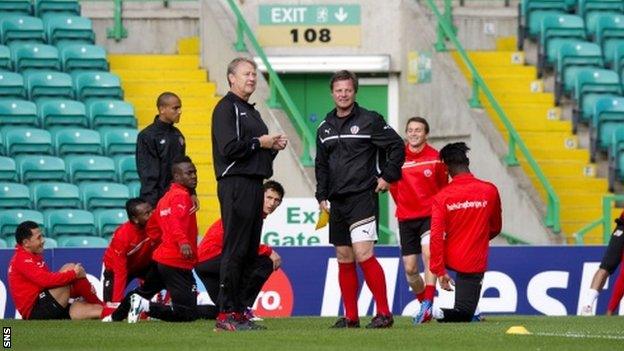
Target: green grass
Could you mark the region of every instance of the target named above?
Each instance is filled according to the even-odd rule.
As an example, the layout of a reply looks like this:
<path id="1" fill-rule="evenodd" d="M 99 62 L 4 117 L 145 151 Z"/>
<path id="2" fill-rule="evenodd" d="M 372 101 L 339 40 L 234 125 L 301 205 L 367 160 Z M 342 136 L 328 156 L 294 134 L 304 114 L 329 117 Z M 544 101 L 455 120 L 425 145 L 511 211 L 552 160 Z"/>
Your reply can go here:
<path id="1" fill-rule="evenodd" d="M 3 320 L 1 326 L 12 326 L 13 350 L 150 350 L 251 350 L 365 350 L 388 351 L 421 349 L 428 350 L 603 350 L 622 349 L 624 344 L 623 321 L 621 317 L 547 317 L 506 316 L 502 317 L 488 317 L 485 322 L 465 324 L 441 324 L 434 322 L 416 327 L 412 325 L 409 318 L 401 317 L 396 319 L 394 328 L 387 330 L 328 330 L 335 318 L 302 318 L 270 319 L 263 322 L 270 330 L 237 333 L 213 332 L 213 321 L 201 321 L 190 323 L 143 322 L 133 325 L 125 323 L 104 323 L 97 321 L 37 321 Z M 522 325 L 533 335 L 509 335 L 505 333 L 508 327 Z M 583 337 L 548 336 L 538 333 L 583 335 Z M 363 322 L 368 322 L 369 318 L 364 318 Z"/>

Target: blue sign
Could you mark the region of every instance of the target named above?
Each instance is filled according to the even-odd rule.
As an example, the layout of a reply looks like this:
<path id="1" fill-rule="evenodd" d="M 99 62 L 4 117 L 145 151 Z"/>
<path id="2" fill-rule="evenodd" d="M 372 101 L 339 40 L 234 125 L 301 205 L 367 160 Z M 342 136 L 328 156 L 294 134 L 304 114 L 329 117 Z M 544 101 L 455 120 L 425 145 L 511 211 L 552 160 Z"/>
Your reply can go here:
<path id="1" fill-rule="evenodd" d="M 589 247 L 575 246 L 563 247 L 549 246 L 545 247 L 493 247 L 490 251 L 489 269 L 484 278 L 482 297 L 479 304 L 480 311 L 485 314 L 562 315 L 575 315 L 579 313 L 579 295 L 590 283 L 594 273 L 597 269 L 605 248 L 593 246 Z M 260 316 L 335 316 L 342 313 L 340 294 L 337 278 L 338 268 L 333 247 L 277 247 L 283 262 L 282 269 L 273 274 L 261 292 L 254 306 Z M 398 247 L 376 247 L 376 255 L 385 271 L 389 302 L 395 315 L 411 315 L 419 309 L 419 304 L 406 284 Z M 54 249 L 45 251 L 46 261 L 51 268 L 57 269 L 67 262 L 81 262 L 89 274 L 89 278 L 101 295 L 102 249 Z M 11 249 L 2 249 L 0 253 L 0 312 L 1 318 L 12 318 L 16 316 L 13 303 L 8 292 L 7 273 L 6 268 L 13 253 Z M 361 315 L 375 313 L 372 295 L 364 283 L 360 271 L 359 311 Z M 442 307 L 453 306 L 453 294 L 439 289 L 435 304 Z M 600 294 L 597 305 L 597 314 L 604 314 L 611 292 L 610 286 Z"/>

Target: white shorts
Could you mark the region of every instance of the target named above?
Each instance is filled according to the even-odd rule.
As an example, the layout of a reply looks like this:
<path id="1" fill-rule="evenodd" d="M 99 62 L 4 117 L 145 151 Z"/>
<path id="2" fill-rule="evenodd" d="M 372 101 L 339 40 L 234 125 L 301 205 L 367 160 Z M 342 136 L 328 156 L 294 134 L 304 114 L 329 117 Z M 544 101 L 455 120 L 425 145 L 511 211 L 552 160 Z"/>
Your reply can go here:
<path id="1" fill-rule="evenodd" d="M 377 226 L 376 221 L 373 216 L 372 218 L 367 219 L 359 222 L 365 222 L 361 224 L 357 223 L 351 226 L 350 231 L 351 242 L 354 243 L 358 242 L 371 241 L 378 241 Z"/>

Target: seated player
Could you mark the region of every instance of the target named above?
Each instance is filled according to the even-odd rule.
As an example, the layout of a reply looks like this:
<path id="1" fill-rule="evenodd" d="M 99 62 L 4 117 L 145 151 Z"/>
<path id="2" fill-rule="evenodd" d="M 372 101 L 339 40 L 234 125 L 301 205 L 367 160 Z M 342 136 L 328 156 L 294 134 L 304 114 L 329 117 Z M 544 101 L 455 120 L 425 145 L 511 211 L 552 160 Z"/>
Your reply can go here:
<path id="1" fill-rule="evenodd" d="M 220 218 L 207 231 L 198 248 L 198 263 L 195 267 L 195 271 L 205 286 L 212 301 L 216 304 L 219 292 L 221 260 L 223 245 L 224 228 Z M 273 271 L 278 269 L 282 263 L 279 255 L 267 245 L 261 244 L 258 250 L 258 254 L 253 264 L 245 275 L 245 281 L 240 285 L 244 287 L 240 292 L 240 300 L 244 306 L 240 309 L 246 311 L 244 317 L 248 320 L 254 321 L 261 320 L 253 315 L 251 308 L 262 287 Z M 275 181 L 270 180 L 264 183 L 264 198 L 263 213 L 264 217 L 274 212 L 281 203 L 284 195 L 284 190 L 281 184 Z"/>
<path id="2" fill-rule="evenodd" d="M 624 251 L 624 211 L 616 221 L 615 219 L 616 227 L 612 233 L 608 246 L 601 261 L 599 268 L 594 275 L 590 287 L 582 292 L 581 299 L 581 315 L 586 316 L 590 316 L 594 315 L 594 305 L 599 293 L 603 288 L 607 279 L 617 268 Z"/>
<path id="3" fill-rule="evenodd" d="M 16 242 L 15 253 L 9 264 L 8 271 L 9 290 L 16 307 L 23 319 L 32 320 L 70 319 L 74 320 L 103 318 L 111 314 L 113 310 L 105 305 L 96 295 L 93 287 L 86 278 L 86 273 L 83 267 L 78 263 L 69 263 L 64 265 L 59 272 L 53 272 L 49 270 L 45 263 L 43 255 L 45 239 L 39 226 L 34 221 L 26 221 L 19 224 L 15 234 Z M 76 299 L 73 303 L 69 303 L 70 298 Z M 82 297 L 82 301 L 77 299 Z"/>
<path id="4" fill-rule="evenodd" d="M 126 210 L 129 220 L 117 228 L 103 257 L 104 267 L 103 291 L 104 301 L 109 302 L 119 302 L 124 298 L 127 285 L 135 278 L 144 279 L 152 261 L 151 257 L 156 245 L 155 241 L 150 239 L 146 233 L 146 224 L 152 213 L 153 209 L 149 203 L 138 198 L 134 198 L 126 201 Z"/>

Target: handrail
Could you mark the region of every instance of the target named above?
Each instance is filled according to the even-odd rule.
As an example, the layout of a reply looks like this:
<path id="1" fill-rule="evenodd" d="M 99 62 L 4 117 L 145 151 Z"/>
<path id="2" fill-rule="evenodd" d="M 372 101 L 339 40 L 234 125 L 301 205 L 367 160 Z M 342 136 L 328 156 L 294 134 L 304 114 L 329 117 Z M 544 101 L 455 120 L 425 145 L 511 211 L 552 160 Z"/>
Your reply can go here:
<path id="1" fill-rule="evenodd" d="M 517 236 L 504 232 L 500 232 L 500 236 L 506 240 L 508 244 L 513 245 L 531 245 L 531 243 L 517 237 Z"/>
<path id="2" fill-rule="evenodd" d="M 624 201 L 624 195 L 608 194 L 603 196 L 602 201 L 602 207 L 603 213 L 602 217 L 591 222 L 580 229 L 574 234 L 575 242 L 577 244 L 584 244 L 584 238 L 587 233 L 596 227 L 602 225 L 603 237 L 603 243 L 608 243 L 611 233 L 611 228 L 612 224 L 611 213 L 612 203 L 616 201 Z"/>
<path id="3" fill-rule="evenodd" d="M 123 25 L 122 20 L 122 16 L 123 0 L 114 0 L 113 17 L 113 28 L 108 28 L 107 33 L 107 37 L 116 40 L 114 41 L 119 41 L 124 38 L 128 36 L 127 29 Z"/>
<path id="4" fill-rule="evenodd" d="M 433 0 L 426 0 L 426 1 L 436 17 L 438 22 L 438 39 L 445 37 L 452 42 L 465 65 L 472 75 L 472 95 L 469 101 L 470 106 L 474 108 L 480 108 L 481 104 L 479 100 L 479 88 L 481 90 L 495 111 L 499 119 L 504 125 L 509 135 L 508 153 L 504 158 L 505 163 L 509 166 L 517 166 L 519 163 L 516 154 L 516 148 L 519 148 L 534 173 L 547 194 L 547 207 L 545 219 L 545 224 L 549 227 L 551 227 L 553 232 L 558 233 L 561 231 L 560 215 L 560 200 L 554 189 L 533 157 L 523 141 L 476 68 L 456 36 L 454 32 L 452 24 L 448 19 L 450 17 L 448 14 L 442 15 L 433 2 Z M 439 51 L 445 51 L 444 41 L 438 41 L 435 48 Z M 445 0 L 447 4 L 450 0 Z"/>
<path id="5" fill-rule="evenodd" d="M 315 148 L 315 137 L 305 124 L 303 117 L 287 91 L 280 78 L 272 67 L 264 51 L 258 42 L 253 32 L 244 18 L 238 7 L 233 0 L 226 0 L 235 15 L 237 19 L 237 41 L 234 48 L 238 51 L 245 51 L 244 34 L 251 43 L 256 53 L 263 62 L 269 76 L 270 92 L 270 96 L 267 102 L 269 106 L 275 108 L 279 107 L 277 100 L 277 93 L 281 97 L 286 106 L 288 117 L 295 127 L 299 135 L 302 139 L 303 147 L 303 151 L 300 160 L 304 166 L 314 166 L 310 151 Z"/>

